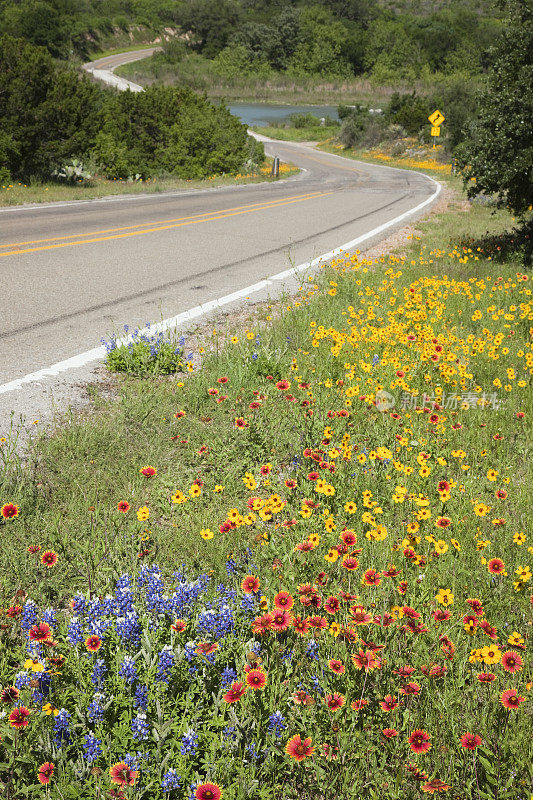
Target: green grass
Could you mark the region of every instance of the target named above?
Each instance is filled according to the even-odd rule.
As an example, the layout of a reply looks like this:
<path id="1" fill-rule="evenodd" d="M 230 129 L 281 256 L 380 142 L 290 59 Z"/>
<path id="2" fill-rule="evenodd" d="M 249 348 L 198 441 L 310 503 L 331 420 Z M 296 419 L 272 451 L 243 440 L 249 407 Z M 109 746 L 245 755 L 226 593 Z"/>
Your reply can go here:
<path id="1" fill-rule="evenodd" d="M 53 182 L 45 183 L 37 182 L 29 184 L 15 183 L 4 187 L 0 185 L 0 207 L 37 203 L 94 199 L 107 196 L 152 193 L 159 193 L 184 190 L 212 188 L 276 180 L 267 171 L 263 173 L 238 176 L 226 175 L 215 176 L 204 180 L 188 180 L 168 178 L 157 178 L 140 181 L 108 180 L 99 178 L 86 185 L 64 185 Z M 280 177 L 283 178 L 299 172 L 297 168 L 287 164 L 287 168 Z M 267 170 L 272 162 L 267 159 Z"/>
<path id="2" fill-rule="evenodd" d="M 315 141 L 322 142 L 337 135 L 339 131 L 339 126 L 310 126 L 302 128 L 286 127 L 279 127 L 272 125 L 267 126 L 253 126 L 253 130 L 260 134 L 267 136 L 274 139 L 297 142 Z"/>
<path id="3" fill-rule="evenodd" d="M 0 504 L 17 504 L 20 514 L 1 523 L 0 602 L 9 607 L 27 594 L 41 606 L 63 609 L 53 627 L 58 651 L 67 655 L 65 666 L 53 672 L 50 702 L 71 712 L 75 741 L 61 750 L 48 744 L 54 722 L 23 687 L 21 700 L 31 706 L 30 726 L 18 740 L 4 720 L 0 774 L 17 789 L 29 785 L 41 761 L 53 759 L 58 771 L 49 789 L 52 799 L 79 797 L 81 769 L 93 797 L 109 786 L 109 767 L 139 747 L 131 734 L 132 690 L 116 677 L 121 658 L 130 653 L 151 696 L 140 783 L 131 796 L 160 799 L 163 768 L 176 767 L 185 782 L 212 780 L 223 788 L 223 800 L 315 800 L 336 795 L 340 800 L 412 800 L 436 778 L 463 800 L 528 800 L 532 757 L 530 731 L 532 539 L 528 530 L 533 356 L 530 341 L 533 300 L 521 260 L 523 240 L 506 213 L 466 202 L 456 189 L 450 208 L 416 223 L 417 231 L 401 251 L 380 258 L 348 253 L 303 278 L 299 294 L 260 307 L 199 334 L 201 367 L 183 375 L 146 379 L 118 378 L 111 401 L 95 385 L 91 413 L 68 416 L 49 437 L 38 440 L 22 465 L 8 436 L 0 451 Z M 106 667 L 106 722 L 88 726 L 87 709 L 95 690 L 92 672 L 96 662 L 83 643 L 70 647 L 66 636 L 67 602 L 77 592 L 96 601 L 106 595 L 119 577 L 155 561 L 161 566 L 163 602 L 167 602 L 173 569 L 212 577 L 211 599 L 185 612 L 185 634 L 172 632 L 173 614 L 142 610 L 142 643 L 130 646 L 110 627 L 98 652 Z M 195 626 L 205 604 L 234 591 L 235 609 L 250 600 L 252 615 L 241 615 L 231 636 L 215 636 Z M 0 649 L 0 681 L 8 687 L 27 661 L 27 641 L 12 613 L 5 616 Z M 265 691 L 248 691 L 235 705 L 224 702 L 219 674 L 230 665 L 245 683 L 245 665 L 257 662 L 267 675 Z M 254 634 L 250 620 L 274 609 L 286 598 L 294 616 L 321 626 L 298 636 L 293 627 Z M 80 736 L 90 727 L 95 730 L 104 750 L 95 772 L 81 760 Z M 285 754 L 285 745 L 295 736 L 310 737 L 316 753 L 297 764 Z M 176 659 L 170 686 L 156 681 L 158 654 L 165 645 Z M 184 642 L 208 643 L 218 644 L 213 661 L 184 659 Z M 183 757 L 179 744 L 189 726 L 200 733 L 199 756 Z M 273 712 L 282 713 L 285 726 L 278 740 L 266 732 Z M 502 705 L 501 694 L 511 688 L 524 700 L 516 710 Z M 417 755 L 408 742 L 421 730 L 432 746 Z M 241 583 L 247 575 L 259 580 L 257 595 L 245 595 Z M 481 738 L 473 752 L 460 745 L 465 732 Z M 45 549 L 57 553 L 57 564 L 48 569 L 40 560 Z M 219 734 L 229 724 L 236 730 L 233 750 Z M 482 683 L 477 675 L 495 674 L 495 683 Z M 388 694 L 397 708 L 382 710 Z M 253 759 L 250 743 L 266 757 Z M 306 703 L 294 702 L 303 686 Z"/>

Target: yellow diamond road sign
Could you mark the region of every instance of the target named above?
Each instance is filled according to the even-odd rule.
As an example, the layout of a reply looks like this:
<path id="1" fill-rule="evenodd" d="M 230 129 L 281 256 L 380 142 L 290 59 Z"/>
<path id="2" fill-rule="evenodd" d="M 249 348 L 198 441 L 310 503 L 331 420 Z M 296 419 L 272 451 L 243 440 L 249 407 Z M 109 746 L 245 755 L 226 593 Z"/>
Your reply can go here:
<path id="1" fill-rule="evenodd" d="M 439 137 L 440 135 L 440 126 L 433 126 L 431 129 L 431 136 L 435 137 Z"/>
<path id="2" fill-rule="evenodd" d="M 445 119 L 444 115 L 437 109 L 428 117 L 429 122 L 435 127 L 440 126 Z"/>

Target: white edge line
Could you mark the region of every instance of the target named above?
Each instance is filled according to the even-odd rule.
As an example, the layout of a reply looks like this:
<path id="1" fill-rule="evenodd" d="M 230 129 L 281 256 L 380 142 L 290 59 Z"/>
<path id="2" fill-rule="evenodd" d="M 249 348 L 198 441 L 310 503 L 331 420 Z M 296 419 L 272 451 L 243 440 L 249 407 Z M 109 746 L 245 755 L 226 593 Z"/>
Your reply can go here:
<path id="1" fill-rule="evenodd" d="M 140 330 L 139 335 L 157 332 L 162 332 L 199 318 L 218 308 L 244 298 L 278 282 L 294 276 L 307 269 L 311 269 L 364 242 L 421 210 L 435 200 L 441 192 L 442 186 L 439 182 L 423 173 L 417 173 L 422 174 L 437 186 L 433 194 L 413 208 L 364 234 L 334 249 L 311 260 L 277 274 L 257 283 L 217 299 L 195 307 L 147 328 Z M 0 386 L 0 394 L 16 390 L 27 384 L 40 381 L 44 378 L 56 376 L 71 369 L 82 367 L 92 362 L 105 358 L 106 350 L 104 346 L 95 348 L 9 382 Z M 118 341 L 120 343 L 127 343 L 132 340 L 131 336 Z"/>

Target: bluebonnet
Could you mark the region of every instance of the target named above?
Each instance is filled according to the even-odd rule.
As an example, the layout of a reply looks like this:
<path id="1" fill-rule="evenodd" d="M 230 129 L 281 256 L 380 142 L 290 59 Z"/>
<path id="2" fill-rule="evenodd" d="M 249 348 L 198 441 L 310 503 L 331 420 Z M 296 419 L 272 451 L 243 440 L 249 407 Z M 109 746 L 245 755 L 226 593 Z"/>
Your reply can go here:
<path id="1" fill-rule="evenodd" d="M 175 769 L 169 769 L 164 775 L 161 784 L 161 788 L 165 791 L 169 792 L 173 789 L 180 787 L 182 779 Z"/>
<path id="2" fill-rule="evenodd" d="M 182 755 L 195 754 L 198 746 L 198 736 L 196 732 L 192 730 L 188 730 L 183 736 L 181 742 L 180 752 Z"/>
<path id="3" fill-rule="evenodd" d="M 249 594 L 244 596 L 242 600 L 240 605 L 242 609 L 248 612 L 254 613 L 255 609 L 255 601 L 253 595 Z"/>
<path id="4" fill-rule="evenodd" d="M 258 656 L 261 652 L 261 643 L 259 642 L 254 642 L 251 646 L 251 650 Z"/>
<path id="5" fill-rule="evenodd" d="M 91 677 L 91 680 L 94 686 L 98 688 L 102 688 L 104 684 L 105 679 L 104 677 L 107 671 L 107 668 L 103 659 L 99 658 L 95 661 Z"/>
<path id="6" fill-rule="evenodd" d="M 130 642 L 134 644 L 139 644 L 142 630 L 138 614 L 133 610 L 125 613 L 125 615 L 117 617 L 116 622 L 116 630 L 123 643 Z"/>
<path id="7" fill-rule="evenodd" d="M 169 682 L 171 670 L 174 665 L 174 654 L 171 645 L 165 645 L 159 654 L 158 666 L 156 676 L 156 680 L 167 683 Z"/>
<path id="8" fill-rule="evenodd" d="M 281 660 L 282 662 L 289 661 L 292 659 L 293 655 L 293 651 L 289 647 L 281 656 Z"/>
<path id="9" fill-rule="evenodd" d="M 227 725 L 223 730 L 223 735 L 225 739 L 234 742 L 237 740 L 237 729 L 233 726 Z"/>
<path id="10" fill-rule="evenodd" d="M 141 712 L 132 720 L 131 727 L 132 733 L 134 738 L 140 740 L 144 740 L 148 738 L 149 730 L 149 726 L 146 720 L 146 715 Z"/>
<path id="11" fill-rule="evenodd" d="M 88 717 L 90 721 L 97 722 L 102 722 L 104 714 L 104 709 L 103 704 L 105 700 L 105 696 L 101 693 L 97 692 L 94 695 L 92 700 L 88 707 L 87 712 Z"/>
<path id="12" fill-rule="evenodd" d="M 253 742 L 246 746 L 246 750 L 249 755 L 254 759 L 259 760 L 262 756 L 261 752 L 257 750 L 255 743 L 253 743 Z"/>
<path id="13" fill-rule="evenodd" d="M 372 366 L 375 366 L 379 361 L 379 355 L 375 354 L 374 354 L 372 362 Z"/>
<path id="14" fill-rule="evenodd" d="M 238 573 L 242 570 L 234 559 L 230 557 L 226 561 L 226 571 L 229 577 Z"/>
<path id="15" fill-rule="evenodd" d="M 135 690 L 134 706 L 143 710 L 146 710 L 148 703 L 148 687 L 143 685 L 138 685 Z"/>
<path id="16" fill-rule="evenodd" d="M 52 608 L 47 608 L 42 615 L 42 620 L 48 624 L 52 626 L 57 624 L 56 615 L 56 611 Z"/>
<path id="17" fill-rule="evenodd" d="M 124 679 L 127 683 L 132 684 L 136 680 L 137 676 L 137 670 L 135 662 L 133 658 L 129 656 L 125 656 L 119 668 L 119 676 Z"/>
<path id="18" fill-rule="evenodd" d="M 102 742 L 91 732 L 84 735 L 84 741 L 82 746 L 85 758 L 88 763 L 93 763 L 102 752 L 100 745 Z"/>
<path id="19" fill-rule="evenodd" d="M 320 660 L 317 652 L 319 647 L 318 643 L 314 640 L 310 640 L 307 646 L 305 655 L 311 660 Z"/>
<path id="20" fill-rule="evenodd" d="M 80 595 L 76 595 L 72 600 L 70 605 L 72 610 L 75 615 L 83 614 L 86 606 L 86 601 L 84 597 Z"/>
<path id="21" fill-rule="evenodd" d="M 268 732 L 273 733 L 277 738 L 281 737 L 282 733 L 287 727 L 283 716 L 280 711 L 276 711 L 269 716 Z"/>
<path id="22" fill-rule="evenodd" d="M 222 671 L 221 678 L 221 689 L 225 689 L 229 687 L 237 678 L 237 672 L 231 667 L 227 667 Z"/>
<path id="23" fill-rule="evenodd" d="M 16 674 L 14 684 L 17 689 L 28 688 L 32 679 L 30 675 L 27 671 L 21 671 Z"/>
<path id="24" fill-rule="evenodd" d="M 214 640 L 219 640 L 233 631 L 235 624 L 231 608 L 225 604 L 220 607 L 218 611 L 211 609 L 207 609 L 199 614 L 197 622 L 197 629 L 198 633 L 204 632 L 213 636 Z"/>
<path id="25" fill-rule="evenodd" d="M 36 604 L 30 598 L 25 603 L 21 617 L 21 622 L 20 622 L 22 630 L 26 632 L 35 624 L 38 622 L 38 616 Z"/>
<path id="26" fill-rule="evenodd" d="M 58 746 L 69 743 L 71 739 L 71 734 L 69 728 L 69 722 L 71 715 L 62 707 L 54 720 L 54 740 Z"/>
<path id="27" fill-rule="evenodd" d="M 137 752 L 136 754 L 126 753 L 123 760 L 129 768 L 136 771 L 139 770 L 139 763 L 142 758 L 143 757 L 141 753 Z"/>
<path id="28" fill-rule="evenodd" d="M 69 623 L 67 633 L 67 640 L 71 645 L 75 645 L 80 643 L 84 641 L 85 637 L 83 627 L 78 617 L 72 617 Z"/>

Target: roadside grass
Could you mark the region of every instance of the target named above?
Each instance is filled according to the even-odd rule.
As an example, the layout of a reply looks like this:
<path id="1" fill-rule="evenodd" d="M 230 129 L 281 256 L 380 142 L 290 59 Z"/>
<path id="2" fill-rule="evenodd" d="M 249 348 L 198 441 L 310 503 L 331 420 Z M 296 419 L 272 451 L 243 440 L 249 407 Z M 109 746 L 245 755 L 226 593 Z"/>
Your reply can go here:
<path id="1" fill-rule="evenodd" d="M 267 125 L 269 126 L 252 126 L 252 129 L 256 132 L 274 139 L 296 142 L 303 142 L 316 141 L 321 142 L 336 136 L 339 131 L 339 125 L 331 126 L 308 126 L 300 128 L 286 126 Z"/>
<path id="2" fill-rule="evenodd" d="M 36 182 L 29 184 L 15 183 L 0 187 L 0 207 L 37 203 L 95 199 L 109 196 L 131 194 L 159 193 L 184 190 L 211 188 L 279 180 L 271 175 L 272 159 L 267 159 L 260 171 L 255 173 L 232 175 L 215 175 L 203 180 L 187 180 L 171 178 L 157 178 L 142 180 L 110 180 L 97 177 L 87 184 L 65 185 L 55 182 Z M 298 173 L 298 168 L 290 164 L 280 164 L 280 178 L 285 178 Z"/>
<path id="3" fill-rule="evenodd" d="M 449 210 L 422 221 L 402 252 L 371 258 L 347 253 L 303 278 L 299 295 L 263 306 L 236 328 L 229 324 L 206 334 L 198 353 L 202 366 L 182 375 L 154 379 L 116 378 L 116 399 L 106 400 L 95 388 L 92 413 L 65 418 L 51 437 L 39 439 L 24 465 L 10 455 L 10 438 L 3 443 L 0 501 L 5 511 L 0 567 L 3 616 L 0 663 L 2 685 L 15 683 L 31 721 L 20 735 L 2 719 L 0 778 L 14 795 L 35 780 L 40 761 L 54 765 L 49 797 L 101 796 L 119 770 L 129 797 L 139 798 L 195 797 L 228 800 L 317 800 L 324 797 L 406 800 L 436 792 L 467 799 L 527 800 L 531 783 L 531 538 L 527 528 L 531 474 L 531 281 L 523 270 L 519 250 L 497 250 L 514 226 L 508 214 L 458 200 Z M 38 620 L 53 628 L 54 649 L 38 644 Z M 61 712 L 43 711 L 45 700 Z"/>
<path id="4" fill-rule="evenodd" d="M 395 155 L 391 150 L 391 146 L 386 147 L 364 148 L 346 148 L 341 144 L 331 141 L 320 143 L 317 148 L 347 158 L 409 170 L 420 170 L 441 180 L 453 175 L 451 161 L 447 157 L 440 146 L 433 150 L 430 144 L 423 147 L 418 147 L 419 154 L 415 156 L 401 154 Z M 459 186 L 459 181 L 456 181 L 456 186 Z"/>

